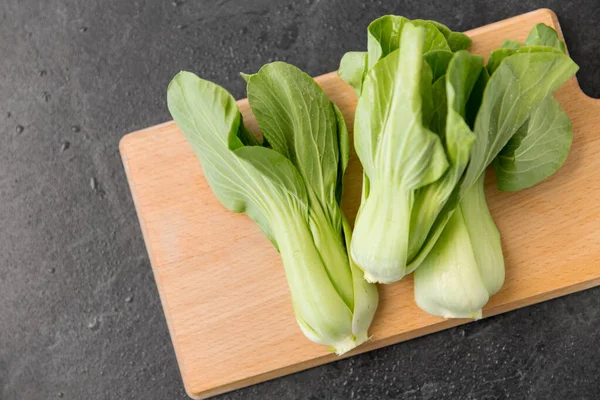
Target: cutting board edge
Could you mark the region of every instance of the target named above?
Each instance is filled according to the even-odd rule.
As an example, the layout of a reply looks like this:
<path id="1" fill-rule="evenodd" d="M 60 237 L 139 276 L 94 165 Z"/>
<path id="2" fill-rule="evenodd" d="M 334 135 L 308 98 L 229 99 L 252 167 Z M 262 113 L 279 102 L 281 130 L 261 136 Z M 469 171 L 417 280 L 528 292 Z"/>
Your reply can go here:
<path id="1" fill-rule="evenodd" d="M 209 389 L 193 388 L 184 379 L 184 386 L 188 396 L 196 400 L 203 400 L 215 396 L 294 373 L 299 372 L 364 353 L 379 349 L 452 328 L 480 321 L 467 319 L 445 319 L 435 324 L 426 326 L 412 331 L 368 342 L 341 356 L 333 354 L 315 358 L 306 361 L 268 372 Z M 490 308 L 484 308 L 482 320 L 508 312 L 558 298 L 567 295 L 594 288 L 600 286 L 600 278 L 593 279 L 547 292 L 540 293 L 525 299 L 520 299 L 516 301 Z"/>
<path id="2" fill-rule="evenodd" d="M 163 288 L 162 280 L 159 269 L 163 266 L 163 263 L 158 263 L 154 258 L 152 250 L 152 244 L 149 238 L 144 218 L 140 208 L 134 180 L 130 176 L 130 171 L 129 160 L 127 154 L 127 149 L 131 141 L 138 138 L 132 135 L 160 127 L 171 125 L 175 121 L 170 121 L 158 125 L 125 135 L 119 142 L 119 150 L 131 193 L 139 223 L 142 236 L 152 271 L 157 287 L 158 292 L 165 318 L 177 361 L 177 363 L 186 393 L 191 397 L 195 398 L 188 389 L 188 372 L 186 367 L 185 358 L 180 353 L 177 334 L 175 330 L 172 326 L 169 303 L 166 292 Z"/>

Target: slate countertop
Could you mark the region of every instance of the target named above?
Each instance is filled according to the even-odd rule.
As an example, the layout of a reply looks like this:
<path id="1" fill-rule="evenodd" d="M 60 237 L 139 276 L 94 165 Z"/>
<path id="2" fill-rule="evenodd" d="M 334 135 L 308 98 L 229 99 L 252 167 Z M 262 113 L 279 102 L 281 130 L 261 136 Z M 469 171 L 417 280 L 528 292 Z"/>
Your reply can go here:
<path id="1" fill-rule="evenodd" d="M 387 13 L 438 20 L 455 30 L 466 30 L 546 6 L 558 13 L 570 54 L 582 69 L 577 76 L 585 93 L 600 98 L 600 4 L 596 1 L 401 1 L 153 0 L 4 0 L 0 2 L 0 130 L 3 139 L 0 156 L 0 399 L 186 399 L 131 197 L 118 152 L 118 143 L 123 134 L 171 119 L 165 104 L 167 83 L 181 69 L 192 70 L 230 90 L 237 99 L 244 96 L 244 83 L 237 72 L 254 72 L 267 61 L 289 61 L 314 76 L 336 69 L 343 52 L 366 48 L 365 28 L 372 19 Z M 600 388 L 600 287 L 337 362 L 220 396 L 226 399 L 597 399 Z"/>

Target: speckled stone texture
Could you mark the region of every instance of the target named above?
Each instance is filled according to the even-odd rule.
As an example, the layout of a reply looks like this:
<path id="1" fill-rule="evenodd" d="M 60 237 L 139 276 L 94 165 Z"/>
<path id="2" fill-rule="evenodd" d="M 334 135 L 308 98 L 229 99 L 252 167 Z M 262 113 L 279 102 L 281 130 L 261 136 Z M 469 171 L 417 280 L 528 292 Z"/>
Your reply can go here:
<path id="1" fill-rule="evenodd" d="M 366 48 L 365 28 L 372 19 L 387 13 L 438 20 L 457 30 L 465 30 L 547 6 L 557 11 L 571 55 L 582 68 L 578 76 L 583 90 L 591 96 L 600 97 L 600 3 L 596 1 L 407 1 L 147 0 L 0 0 L 0 226 L 0 398 L 4 400 L 55 399 L 186 399 L 118 150 L 119 139 L 126 133 L 171 119 L 165 103 L 167 82 L 181 69 L 191 70 L 228 88 L 237 97 L 244 97 L 244 83 L 237 72 L 254 72 L 267 61 L 286 60 L 315 75 L 335 70 L 342 55 L 348 51 Z M 225 399 L 597 399 L 600 388 L 600 287 L 320 367 L 221 396 Z"/>

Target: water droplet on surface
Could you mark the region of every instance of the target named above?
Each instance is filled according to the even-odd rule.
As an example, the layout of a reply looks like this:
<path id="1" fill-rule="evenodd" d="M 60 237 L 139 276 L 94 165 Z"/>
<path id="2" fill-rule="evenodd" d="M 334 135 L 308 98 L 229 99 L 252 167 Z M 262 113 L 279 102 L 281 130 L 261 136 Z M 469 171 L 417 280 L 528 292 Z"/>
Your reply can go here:
<path id="1" fill-rule="evenodd" d="M 21 134 L 24 130 L 24 127 L 21 125 L 17 125 L 16 128 L 16 132 L 17 134 Z"/>
<path id="2" fill-rule="evenodd" d="M 64 141 L 61 146 L 61 152 L 63 152 L 70 148 L 70 142 L 66 141 Z"/>
<path id="3" fill-rule="evenodd" d="M 129 295 L 131 296 L 127 296 L 125 299 L 125 302 L 130 303 L 133 301 L 133 295 Z"/>
<path id="4" fill-rule="evenodd" d="M 174 1 L 171 3 L 173 7 L 177 7 L 179 4 L 175 1 Z"/>
<path id="5" fill-rule="evenodd" d="M 60 392 L 56 395 L 60 398 L 63 398 L 64 397 L 64 393 L 62 392 Z"/>
<path id="6" fill-rule="evenodd" d="M 81 33 L 87 32 L 88 28 L 86 27 L 81 27 L 80 30 Z"/>
<path id="7" fill-rule="evenodd" d="M 49 268 L 48 272 L 49 271 L 52 275 L 53 274 L 57 271 L 56 270 L 55 268 Z"/>
<path id="8" fill-rule="evenodd" d="M 42 77 L 47 75 L 47 71 L 45 70 L 40 70 L 39 75 Z"/>
<path id="9" fill-rule="evenodd" d="M 98 183 L 97 182 L 96 178 L 92 177 L 90 180 L 90 186 L 93 191 L 97 190 Z"/>
<path id="10" fill-rule="evenodd" d="M 177 25 L 177 28 L 181 30 L 186 28 L 188 26 L 184 25 Z"/>
<path id="11" fill-rule="evenodd" d="M 74 125 L 71 127 L 71 131 L 77 133 L 78 131 L 79 133 L 81 129 L 80 126 L 76 125 Z"/>
<path id="12" fill-rule="evenodd" d="M 87 325 L 88 329 L 93 330 L 97 330 L 100 326 L 100 320 L 99 322 L 98 318 L 94 317 L 89 321 Z"/>

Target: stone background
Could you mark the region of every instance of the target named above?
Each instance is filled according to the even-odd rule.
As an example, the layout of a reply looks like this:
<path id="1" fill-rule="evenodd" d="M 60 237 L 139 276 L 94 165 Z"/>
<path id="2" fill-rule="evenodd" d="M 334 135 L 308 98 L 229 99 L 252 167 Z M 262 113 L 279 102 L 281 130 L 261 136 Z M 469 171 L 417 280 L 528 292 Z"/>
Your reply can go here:
<path id="1" fill-rule="evenodd" d="M 339 1 L 213 0 L 209 1 L 109 0 L 0 0 L 0 262 L 0 398 L 4 400 L 55 399 L 186 399 L 118 150 L 119 139 L 126 133 L 171 119 L 165 104 L 167 83 L 181 69 L 191 70 L 226 87 L 236 97 L 244 97 L 244 84 L 237 72 L 255 72 L 264 62 L 286 60 L 315 75 L 335 70 L 344 51 L 366 48 L 366 27 L 371 20 L 386 13 L 438 20 L 457 30 L 466 30 L 542 7 L 557 11 L 571 55 L 581 67 L 578 77 L 583 90 L 591 96 L 600 97 L 600 3 L 596 1 Z M 221 396 L 228 399 L 597 399 L 600 386 L 600 287 L 566 297 L 365 354 Z"/>

